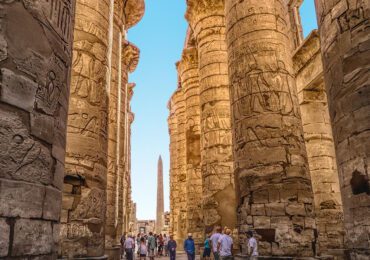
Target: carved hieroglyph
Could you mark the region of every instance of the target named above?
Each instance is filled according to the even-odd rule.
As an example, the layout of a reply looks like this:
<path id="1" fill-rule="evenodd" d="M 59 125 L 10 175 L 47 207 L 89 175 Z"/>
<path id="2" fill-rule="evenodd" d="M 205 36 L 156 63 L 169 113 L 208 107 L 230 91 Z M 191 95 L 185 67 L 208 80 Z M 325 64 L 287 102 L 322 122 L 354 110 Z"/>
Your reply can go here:
<path id="1" fill-rule="evenodd" d="M 119 181 L 118 155 L 119 156 L 117 145 L 118 147 L 119 130 L 118 126 L 119 122 L 119 92 L 121 83 L 120 79 L 121 75 L 119 69 L 121 69 L 120 50 L 123 34 L 123 1 L 119 0 L 114 2 L 114 8 L 112 42 L 110 73 L 109 101 L 108 114 L 108 159 L 107 186 L 106 190 L 107 192 L 107 204 L 105 230 L 105 239 L 106 247 L 109 248 L 118 244 L 116 230 L 117 232 L 118 218 L 118 196 L 117 196 Z"/>
<path id="2" fill-rule="evenodd" d="M 370 29 L 369 25 L 370 13 L 370 1 L 351 0 L 347 1 L 343 0 L 332 1 L 316 0 L 318 18 L 324 67 L 325 84 L 328 97 L 328 102 L 333 131 L 343 201 L 345 232 L 345 244 L 351 255 L 352 259 L 366 259 L 370 257 L 370 217 L 370 173 L 369 169 L 370 147 L 370 86 L 369 81 L 370 47 Z"/>
<path id="3" fill-rule="evenodd" d="M 186 204 L 187 200 L 186 193 L 186 153 L 185 149 L 186 145 L 185 126 L 185 105 L 184 94 L 179 81 L 179 86 L 171 98 L 169 103 L 170 115 L 168 120 L 170 135 L 170 152 L 171 156 L 170 175 L 171 187 L 170 185 L 171 193 L 170 197 L 171 211 L 171 232 L 174 236 L 174 239 L 181 245 L 187 233 L 186 224 Z"/>
<path id="4" fill-rule="evenodd" d="M 313 197 L 298 102 L 291 56 L 293 50 L 291 38 L 287 1 L 231 0 L 226 2 L 226 18 L 233 121 L 235 173 L 238 184 L 238 223 L 241 231 L 252 229 L 263 237 L 259 247 L 260 255 L 283 255 L 314 256 L 315 228 Z"/>
<path id="5" fill-rule="evenodd" d="M 74 8 L 74 1 L 15 1 L 0 1 L 0 258 L 8 259 L 29 257 L 31 259 L 41 256 L 50 259 L 55 258 L 58 244 L 60 210 L 63 181 L 63 175 L 69 90 Z"/>
<path id="6" fill-rule="evenodd" d="M 204 1 L 192 0 L 187 1 L 188 6 L 186 17 L 193 31 L 198 50 L 199 64 L 200 94 L 201 142 L 201 161 L 203 184 L 203 205 L 204 221 L 206 232 L 210 232 L 215 225 L 220 225 L 234 228 L 236 224 L 235 197 L 231 125 L 229 86 L 227 55 L 227 48 L 225 40 L 225 28 L 224 5 L 222 0 L 206 0 Z"/>
<path id="7" fill-rule="evenodd" d="M 304 135 L 305 139 L 315 204 L 317 233 L 318 236 L 316 250 L 317 254 L 330 254 L 329 249 L 343 249 L 343 215 L 342 202 L 339 185 L 338 171 L 337 171 L 333 137 L 331 127 L 324 81 L 319 37 L 316 29 L 307 38 L 303 43 L 296 51 L 293 58 L 297 89 L 301 112 Z"/>
<path id="8" fill-rule="evenodd" d="M 196 48 L 188 46 L 183 52 L 181 61 L 177 65 L 179 76 L 184 93 L 185 103 L 185 118 L 186 122 L 185 126 L 186 148 L 186 220 L 187 232 L 192 233 L 194 239 L 197 244 L 203 243 L 204 233 L 202 202 L 202 187 L 201 164 L 200 133 L 200 112 L 199 89 L 198 56 Z"/>
<path id="9" fill-rule="evenodd" d="M 104 252 L 107 173 L 107 129 L 109 84 L 107 75 L 108 67 L 108 61 L 110 0 L 88 1 L 78 0 L 76 4 L 76 19 L 73 58 L 72 79 L 70 94 L 70 99 L 67 135 L 66 169 L 65 174 L 65 189 L 63 198 L 62 241 L 61 255 L 70 257 L 77 256 L 103 256 Z"/>

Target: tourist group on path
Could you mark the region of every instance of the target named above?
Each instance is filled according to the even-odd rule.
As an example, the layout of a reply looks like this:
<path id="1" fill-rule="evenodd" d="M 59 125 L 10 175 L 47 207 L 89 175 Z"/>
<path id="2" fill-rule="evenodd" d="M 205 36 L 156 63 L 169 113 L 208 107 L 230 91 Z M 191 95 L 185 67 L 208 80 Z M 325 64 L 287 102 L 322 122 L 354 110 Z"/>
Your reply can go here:
<path id="1" fill-rule="evenodd" d="M 133 236 L 122 236 L 121 241 L 121 260 L 125 253 L 127 260 L 134 260 L 135 249 L 137 248 L 137 256 L 142 260 L 146 260 L 147 257 L 152 260 L 156 257 L 169 256 L 171 260 L 176 260 L 177 244 L 172 235 L 168 236 L 165 234 L 156 235 L 151 232 L 148 235 L 138 234 L 136 238 Z M 226 227 L 224 229 L 222 233 L 222 227 L 217 227 L 212 235 L 208 235 L 204 243 L 203 260 L 211 260 L 211 253 L 213 253 L 214 260 L 233 260 L 233 246 L 232 231 Z M 250 260 L 256 260 L 258 257 L 258 244 L 254 236 L 252 231 L 247 232 L 248 238 L 247 244 L 248 246 L 248 255 Z M 189 233 L 187 238 L 184 242 L 183 248 L 187 256 L 188 260 L 195 260 L 195 255 L 196 251 L 195 244 L 192 234 Z"/>

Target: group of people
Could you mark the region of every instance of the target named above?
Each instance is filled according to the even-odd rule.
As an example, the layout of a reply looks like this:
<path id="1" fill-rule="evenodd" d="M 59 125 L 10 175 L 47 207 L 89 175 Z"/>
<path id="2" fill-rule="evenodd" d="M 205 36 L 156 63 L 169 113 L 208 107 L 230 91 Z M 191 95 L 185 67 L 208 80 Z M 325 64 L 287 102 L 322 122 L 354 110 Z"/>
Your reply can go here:
<path id="1" fill-rule="evenodd" d="M 172 235 L 168 236 L 165 234 L 156 235 L 151 232 L 148 234 L 150 235 L 138 234 L 136 238 L 136 243 L 134 235 L 126 237 L 122 235 L 121 242 L 122 249 L 121 254 L 121 258 L 125 253 L 127 260 L 133 260 L 135 249 L 137 248 L 136 252 L 140 260 L 146 260 L 147 256 L 152 260 L 156 257 L 165 256 L 169 256 L 171 260 L 175 260 L 176 256 L 177 244 Z M 233 244 L 232 231 L 226 227 L 222 230 L 222 227 L 217 227 L 214 233 L 208 235 L 204 243 L 203 260 L 210 260 L 212 251 L 215 260 L 233 260 Z M 247 232 L 248 239 L 247 243 L 248 247 L 248 254 L 251 260 L 257 259 L 258 255 L 258 244 L 252 231 Z M 195 243 L 191 233 L 189 233 L 187 238 L 184 242 L 184 250 L 189 260 L 195 260 L 195 251 L 196 253 Z"/>
<path id="2" fill-rule="evenodd" d="M 125 253 L 127 260 L 133 260 L 136 247 L 137 249 L 136 253 L 138 257 L 142 260 L 146 260 L 147 255 L 150 260 L 154 260 L 154 256 L 170 256 L 170 260 L 175 260 L 176 254 L 176 249 L 177 245 L 172 235 L 168 237 L 166 234 L 162 235 L 162 234 L 157 235 L 150 232 L 149 235 L 139 234 L 135 237 L 135 236 L 128 235 L 127 239 L 125 235 L 121 237 L 121 259 Z"/>
<path id="3" fill-rule="evenodd" d="M 208 235 L 204 243 L 203 260 L 210 260 L 212 251 L 215 260 L 233 260 L 233 243 L 232 232 L 229 228 L 225 227 L 223 231 L 221 227 L 217 227 L 214 233 Z M 256 240 L 252 231 L 247 232 L 248 239 L 247 243 L 248 249 L 248 255 L 251 260 L 257 259 L 258 255 L 258 244 Z M 185 240 L 184 245 L 184 250 L 187 254 L 189 260 L 195 260 L 195 246 L 192 234 L 188 234 L 188 239 Z"/>

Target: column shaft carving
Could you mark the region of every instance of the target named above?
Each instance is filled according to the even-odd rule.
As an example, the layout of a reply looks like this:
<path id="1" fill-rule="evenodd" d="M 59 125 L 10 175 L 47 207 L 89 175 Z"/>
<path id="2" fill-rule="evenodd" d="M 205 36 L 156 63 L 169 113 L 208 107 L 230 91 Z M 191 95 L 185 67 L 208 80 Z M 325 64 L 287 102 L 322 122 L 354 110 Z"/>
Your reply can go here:
<path id="1" fill-rule="evenodd" d="M 60 211 L 63 185 L 66 132 L 71 68 L 74 12 L 75 3 L 71 0 L 55 1 L 58 5 L 58 9 L 49 1 L 0 1 L 0 259 L 52 259 L 56 258 L 59 240 L 58 235 L 60 228 Z"/>
<path id="2" fill-rule="evenodd" d="M 370 7 L 369 1 L 346 0 L 330 1 L 316 0 L 317 11 L 326 89 L 336 151 L 339 176 L 343 201 L 345 236 L 345 243 L 351 259 L 365 259 L 370 257 L 370 244 L 369 240 L 370 228 L 370 177 L 369 168 L 370 146 L 370 86 L 369 81 L 370 47 L 370 29 L 369 25 Z"/>
<path id="3" fill-rule="evenodd" d="M 64 184 L 63 209 L 64 219 L 62 219 L 62 242 L 61 255 L 72 258 L 76 256 L 83 257 L 99 257 L 104 255 L 105 239 L 105 222 L 107 175 L 107 146 L 108 93 L 109 79 L 108 74 L 109 66 L 108 61 L 110 2 L 109 0 L 90 1 L 78 0 L 76 6 L 76 20 L 74 42 L 72 77 L 67 134 L 66 166 Z"/>
<path id="4" fill-rule="evenodd" d="M 186 17 L 193 31 L 197 46 L 199 61 L 200 97 L 201 143 L 201 161 L 203 184 L 203 208 L 205 229 L 207 233 L 212 231 L 213 227 L 217 225 L 227 226 L 232 229 L 236 226 L 235 195 L 233 162 L 230 105 L 229 86 L 227 55 L 227 48 L 225 38 L 225 22 L 223 1 L 219 0 L 196 1 L 188 1 L 188 8 Z"/>
<path id="5" fill-rule="evenodd" d="M 241 231 L 252 229 L 263 237 L 259 249 L 261 255 L 280 255 L 311 256 L 315 255 L 314 241 L 315 217 L 314 212 L 313 197 L 303 134 L 291 57 L 293 51 L 287 3 L 283 1 L 270 1 L 250 0 L 242 1 L 232 0 L 226 2 L 227 43 L 228 42 L 233 122 L 235 171 L 238 189 L 238 224 Z"/>
<path id="6" fill-rule="evenodd" d="M 202 244 L 204 236 L 203 216 L 202 205 L 202 187 L 201 164 L 200 133 L 200 111 L 199 88 L 198 58 L 197 49 L 193 47 L 188 47 L 183 52 L 182 59 L 177 66 L 178 71 L 184 93 L 185 103 L 185 118 L 186 122 L 185 126 L 186 148 L 186 221 L 187 231 L 193 234 L 196 244 Z"/>

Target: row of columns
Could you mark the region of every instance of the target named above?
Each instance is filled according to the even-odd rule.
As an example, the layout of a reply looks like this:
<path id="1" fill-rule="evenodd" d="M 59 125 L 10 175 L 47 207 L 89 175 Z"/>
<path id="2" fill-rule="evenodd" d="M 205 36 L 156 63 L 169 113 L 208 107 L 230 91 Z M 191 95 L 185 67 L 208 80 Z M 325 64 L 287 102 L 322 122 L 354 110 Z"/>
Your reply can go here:
<path id="1" fill-rule="evenodd" d="M 130 106 L 134 84 L 128 84 L 128 74 L 134 71 L 138 62 L 139 49 L 126 40 L 126 32 L 142 18 L 144 10 L 144 2 L 140 0 L 118 1 L 110 0 L 94 1 L 76 0 L 43 0 L 31 4 L 23 1 L 8 1 L 0 3 L 1 20 L 0 41 L 1 90 L 0 107 L 1 118 L 0 187 L 0 258 L 56 259 L 57 255 L 71 259 L 96 257 L 93 259 L 115 259 L 112 249 L 119 253 L 115 248 L 119 243 L 120 236 L 130 228 L 133 206 L 131 199 L 130 154 L 131 125 L 134 119 Z"/>
<path id="2" fill-rule="evenodd" d="M 298 12 L 301 1 L 265 1 L 257 0 L 235 1 L 196 1 L 188 0 L 186 16 L 191 29 L 192 39 L 198 58 L 199 89 L 200 145 L 200 156 L 202 191 L 203 199 L 199 216 L 203 215 L 203 235 L 208 234 L 217 225 L 237 227 L 241 238 L 251 229 L 262 237 L 259 250 L 262 255 L 278 255 L 309 256 L 332 253 L 337 249 L 346 248 L 351 259 L 360 259 L 369 255 L 368 227 L 369 195 L 369 175 L 367 167 L 369 140 L 366 130 L 369 112 L 368 73 L 369 58 L 367 45 L 370 39 L 368 31 L 369 5 L 358 1 L 316 1 L 319 25 L 321 48 L 311 49 L 309 41 L 302 42 L 301 34 L 302 30 Z M 323 88 L 324 84 L 316 79 L 299 89 L 302 98 L 298 98 L 296 83 L 302 75 L 309 78 L 322 63 L 327 97 Z M 190 78 L 179 65 L 180 84 L 175 94 L 186 93 Z M 180 128 L 184 119 L 171 112 L 170 129 Z M 171 180 L 181 175 L 173 157 L 179 154 L 171 153 Z M 178 194 L 171 190 L 171 213 L 177 212 L 179 206 L 176 202 Z M 171 148 L 174 139 L 182 138 L 179 131 L 171 131 Z M 189 103 L 189 109 L 185 106 L 185 114 L 192 113 L 193 108 Z M 304 66 L 292 63 L 306 58 Z M 186 232 L 194 232 L 195 228 L 187 224 Z M 192 137 L 186 135 L 186 144 L 192 141 Z M 192 197 L 188 191 L 186 200 L 191 201 Z M 196 179 L 187 171 L 187 178 Z M 189 51 L 189 46 L 185 45 L 184 54 Z M 320 56 L 321 49 L 323 62 L 316 59 Z M 192 222 L 192 216 L 187 216 L 188 223 Z M 183 55 L 180 64 L 187 62 Z M 178 239 L 183 234 L 174 232 Z M 334 162 L 336 157 L 338 165 L 338 172 Z M 344 227 L 342 216 L 344 209 Z"/>

